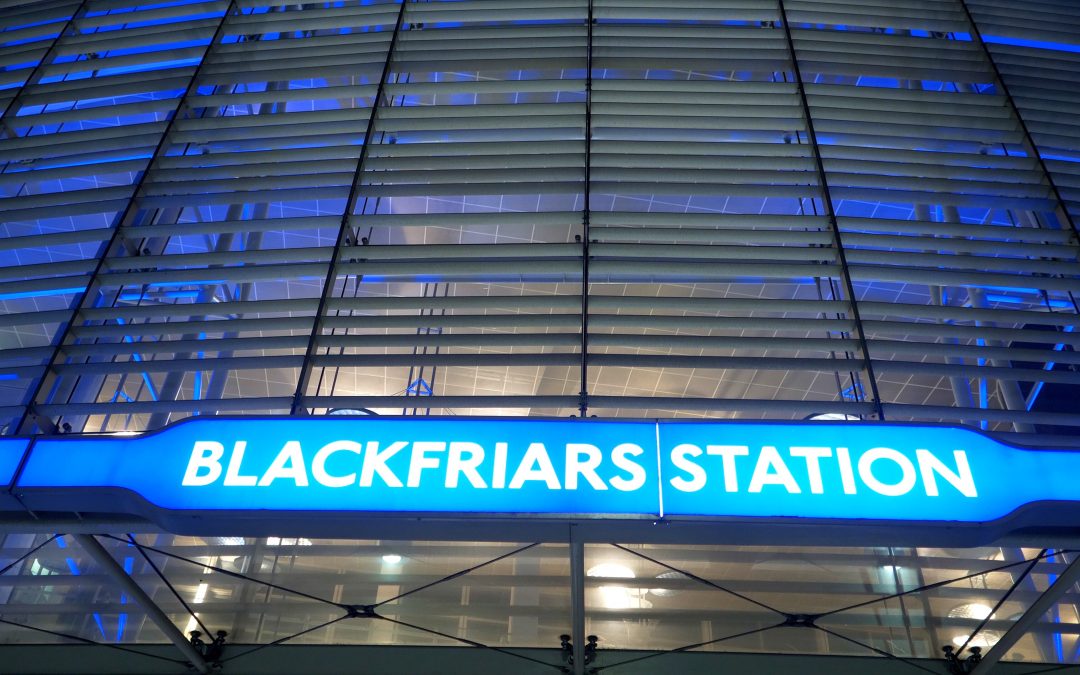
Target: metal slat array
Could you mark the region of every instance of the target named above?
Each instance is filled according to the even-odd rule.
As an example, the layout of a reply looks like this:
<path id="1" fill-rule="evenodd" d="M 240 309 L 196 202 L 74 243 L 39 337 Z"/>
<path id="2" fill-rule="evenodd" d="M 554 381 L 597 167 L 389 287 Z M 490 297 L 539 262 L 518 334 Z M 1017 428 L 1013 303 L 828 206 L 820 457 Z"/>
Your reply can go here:
<path id="1" fill-rule="evenodd" d="M 416 408 L 409 398 L 430 397 L 421 407 L 452 408 L 458 413 L 573 405 L 573 396 L 537 398 L 537 384 L 549 369 L 575 371 L 580 360 L 581 248 L 572 238 L 580 234 L 583 184 L 587 4 L 579 1 L 535 3 L 524 0 L 485 0 L 447 3 L 409 3 L 393 56 L 391 72 L 362 166 L 356 202 L 349 211 L 350 238 L 336 263 L 327 311 L 312 349 L 311 376 L 299 393 L 306 408 Z"/>
<path id="2" fill-rule="evenodd" d="M 1035 413 L 1029 413 L 1043 381 L 1075 386 L 1079 381 L 1071 368 L 1053 366 L 1073 362 L 1071 333 L 1077 311 L 1073 298 L 1080 282 L 1075 234 L 1064 225 L 1059 205 L 1011 105 L 972 31 L 961 3 L 889 2 L 863 3 L 856 14 L 850 2 L 786 2 L 831 196 L 835 202 L 851 277 L 856 282 L 862 321 L 887 418 L 920 419 L 939 415 L 950 421 L 1008 421 L 1018 431 L 1034 432 Z M 823 22 L 843 22 L 845 30 L 820 30 Z"/>
<path id="3" fill-rule="evenodd" d="M 566 414 L 800 418 L 819 413 L 969 423 L 1032 434 L 1050 425 L 1080 426 L 1080 415 L 1041 408 L 1043 389 L 1076 386 L 1077 239 L 1067 212 L 1078 204 L 1076 127 L 1067 115 L 1076 54 L 1001 41 L 1073 38 L 1067 16 L 1048 34 L 1035 23 L 1062 15 L 1061 4 L 1043 0 L 1027 14 L 994 0 L 961 1 L 748 0 L 653 2 L 640 0 L 282 3 L 257 0 L 148 4 L 116 0 L 21 3 L 3 12 L 0 165 L 3 262 L 0 266 L 0 410 L 7 431 L 153 429 L 186 415 L 226 413 L 321 414 L 333 409 L 458 414 Z"/>
<path id="4" fill-rule="evenodd" d="M 835 245 L 817 175 L 778 6 L 767 0 L 733 3 L 637 3 L 620 0 L 597 0 L 594 4 L 591 167 L 590 237 L 590 363 L 596 374 L 590 388 L 598 414 L 669 415 L 680 409 L 699 409 L 709 416 L 807 415 L 825 410 L 858 414 L 872 411 L 860 396 L 837 402 L 841 390 L 857 391 L 865 376 Z"/>
<path id="5" fill-rule="evenodd" d="M 130 211 L 140 173 L 147 167 L 227 7 L 227 2 L 180 3 L 162 8 L 112 0 L 88 0 L 80 4 L 40 3 L 4 15 L 9 24 L 3 34 L 10 48 L 34 46 L 38 62 L 18 69 L 19 77 L 8 82 L 0 155 L 5 261 L 0 297 L 4 298 L 6 339 L 0 359 L 11 385 L 3 402 L 5 413 L 15 412 L 33 396 L 44 367 L 54 360 L 48 354 L 71 318 L 69 308 L 80 299 L 94 274 L 102 270 L 100 251 L 113 237 L 116 221 Z M 4 421 L 9 433 L 17 426 Z"/>
<path id="6" fill-rule="evenodd" d="M 988 36 L 987 49 L 1017 107 L 1075 225 L 1080 218 L 1080 127 L 1075 112 L 1080 101 L 1080 33 L 1080 19 L 1076 18 L 1075 6 L 1066 0 L 1042 0 L 1017 6 L 995 0 L 969 0 L 968 5 L 984 36 Z"/>

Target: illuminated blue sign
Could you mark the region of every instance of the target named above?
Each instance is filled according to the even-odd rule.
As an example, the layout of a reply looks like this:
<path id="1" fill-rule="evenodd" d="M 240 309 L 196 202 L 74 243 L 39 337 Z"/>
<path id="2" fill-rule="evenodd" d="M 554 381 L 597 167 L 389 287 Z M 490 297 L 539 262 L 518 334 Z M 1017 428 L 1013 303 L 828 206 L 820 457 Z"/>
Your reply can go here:
<path id="1" fill-rule="evenodd" d="M 25 452 L 29 444 L 29 440 L 16 438 L 5 438 L 0 440 L 0 486 L 9 487 L 13 482 L 19 466 L 25 456 Z M 22 508 L 18 501 L 7 494 L 0 492 L 0 511 L 9 510 L 18 510 Z"/>
<path id="2" fill-rule="evenodd" d="M 13 479 L 17 469 L 29 444 L 28 439 L 0 439 L 0 485 L 10 485 Z"/>
<path id="3" fill-rule="evenodd" d="M 44 494 L 65 508 L 101 511 L 101 494 L 132 494 L 156 508 L 177 512 L 360 512 L 386 514 L 475 514 L 656 519 L 756 518 L 985 523 L 1000 520 L 1034 502 L 1080 502 L 1080 452 L 1016 448 L 967 429 L 867 423 L 740 423 L 722 422 L 392 418 L 197 418 L 142 437 L 59 437 L 34 440 L 16 484 L 30 502 Z M 14 472 L 22 452 L 0 444 L 0 471 Z"/>
<path id="4" fill-rule="evenodd" d="M 134 491 L 156 506 L 168 509 L 205 510 L 283 510 L 403 512 L 613 514 L 654 513 L 659 506 L 654 423 L 558 423 L 539 421 L 376 419 L 284 419 L 227 419 L 195 420 L 140 439 L 54 439 L 37 441 L 19 483 L 19 487 L 119 487 Z"/>
<path id="5" fill-rule="evenodd" d="M 1008 446 L 983 435 L 960 428 L 900 426 L 881 424 L 742 424 L 680 423 L 659 425 L 661 470 L 664 481 L 664 511 L 669 515 L 788 516 L 839 519 L 987 522 L 1002 518 L 1028 502 L 1055 500 L 1080 500 L 1080 488 L 1072 479 L 1080 468 L 1080 453 L 1027 450 Z"/>

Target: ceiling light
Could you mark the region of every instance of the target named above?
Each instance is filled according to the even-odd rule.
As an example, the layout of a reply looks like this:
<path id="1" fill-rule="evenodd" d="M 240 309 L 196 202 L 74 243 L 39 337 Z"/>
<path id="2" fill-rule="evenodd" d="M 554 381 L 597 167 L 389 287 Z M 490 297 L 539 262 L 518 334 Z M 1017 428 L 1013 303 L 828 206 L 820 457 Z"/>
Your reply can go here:
<path id="1" fill-rule="evenodd" d="M 979 647 L 984 649 L 988 649 L 1001 639 L 1001 634 L 995 631 L 982 631 L 976 635 L 968 642 L 968 635 L 959 635 L 953 638 L 952 643 L 958 647 L 962 646 L 967 642 L 968 650 L 972 647 Z"/>
<path id="2" fill-rule="evenodd" d="M 959 619 L 969 619 L 982 620 L 990 617 L 993 611 L 990 606 L 980 603 L 966 603 L 953 608 L 947 614 L 948 618 Z"/>
<path id="3" fill-rule="evenodd" d="M 680 572 L 674 571 L 668 571 L 658 575 L 655 579 L 665 581 L 689 579 L 690 577 Z M 681 591 L 670 588 L 653 588 L 648 591 L 653 595 L 660 597 L 669 597 L 675 595 Z"/>
<path id="4" fill-rule="evenodd" d="M 635 578 L 636 576 L 632 570 L 626 566 L 614 563 L 603 563 L 590 568 L 586 573 L 587 576 L 592 577 L 618 578 Z"/>

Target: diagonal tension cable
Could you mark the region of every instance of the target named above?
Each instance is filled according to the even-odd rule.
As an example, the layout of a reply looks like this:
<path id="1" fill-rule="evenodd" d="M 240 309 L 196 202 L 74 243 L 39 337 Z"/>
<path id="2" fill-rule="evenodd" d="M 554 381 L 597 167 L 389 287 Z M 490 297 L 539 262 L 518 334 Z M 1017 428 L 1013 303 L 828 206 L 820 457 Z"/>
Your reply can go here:
<path id="1" fill-rule="evenodd" d="M 421 626 L 379 615 L 374 611 L 377 607 L 395 601 L 423 590 L 466 575 L 474 571 L 540 545 L 537 543 L 532 543 L 499 556 L 403 593 L 373 605 L 347 605 L 339 603 L 329 603 L 347 610 L 346 614 L 302 631 L 256 647 L 223 660 L 222 662 L 234 659 L 274 645 L 279 644 L 346 619 L 355 618 L 365 618 L 378 619 L 430 634 L 457 641 L 470 646 L 486 649 L 557 669 L 562 667 L 505 649 L 481 643 L 467 638 L 459 637 Z"/>
<path id="2" fill-rule="evenodd" d="M 600 671 L 620 666 L 638 662 L 662 656 L 690 651 L 691 650 L 763 632 L 786 625 L 786 622 L 779 623 L 750 630 L 703 642 L 687 645 L 669 650 L 660 651 L 595 668 L 594 671 Z"/>
<path id="3" fill-rule="evenodd" d="M 663 567 L 667 569 L 681 574 L 700 583 L 738 598 L 767 610 L 786 617 L 788 614 L 782 611 L 711 581 L 653 558 L 649 556 L 621 545 L 612 543 L 612 546 Z"/>
<path id="4" fill-rule="evenodd" d="M 172 594 L 180 603 L 188 614 L 196 621 L 206 635 L 212 635 L 212 632 L 197 614 L 193 610 L 159 568 L 152 560 L 146 552 L 140 546 L 132 534 L 128 533 L 127 536 L 132 545 L 137 549 L 147 563 L 153 570 Z"/>
<path id="5" fill-rule="evenodd" d="M 247 575 L 207 563 L 201 562 L 151 546 L 134 542 L 137 548 L 155 552 L 167 557 L 183 561 L 193 565 L 206 568 L 230 577 L 248 581 L 278 590 L 310 599 L 319 602 L 337 607 L 345 607 L 340 603 L 276 584 Z M 128 540 L 112 535 L 100 535 L 102 536 L 129 544 Z"/>
<path id="6" fill-rule="evenodd" d="M 171 658 L 109 643 L 97 642 L 81 636 L 59 632 L 16 622 L 6 619 L 0 617 L 0 623 L 30 630 L 61 638 L 68 639 L 90 645 L 104 647 L 111 649 L 165 661 L 181 665 L 189 665 L 186 661 Z"/>
<path id="7" fill-rule="evenodd" d="M 392 623 L 466 644 L 470 646 L 489 650 L 560 670 L 562 670 L 562 666 L 547 662 L 506 649 L 485 644 L 466 638 L 445 633 L 432 629 L 376 614 L 371 617 Z"/>
<path id="8" fill-rule="evenodd" d="M 983 618 L 975 629 L 955 652 L 957 656 L 963 653 L 971 642 L 986 625 L 1009 597 L 1030 574 L 1035 567 L 1042 558 L 1047 557 L 1048 549 L 1042 549 L 1039 555 L 1031 561 L 1006 592 L 1002 595 L 989 613 Z"/>
<path id="9" fill-rule="evenodd" d="M 39 550 L 53 541 L 59 538 L 60 534 L 55 534 L 50 537 L 38 545 L 27 551 L 0 570 L 0 575 L 5 574 L 19 564 L 35 553 Z"/>
<path id="10" fill-rule="evenodd" d="M 815 615 L 820 618 L 881 602 L 931 590 L 988 574 L 993 572 L 1002 571 L 1028 563 L 1038 561 L 1053 555 L 1044 551 L 1032 559 L 1022 560 L 991 568 L 959 577 L 936 582 L 888 595 L 883 596 L 825 612 Z M 1076 552 L 1071 550 L 1059 550 L 1059 552 L 1067 553 Z"/>
<path id="11" fill-rule="evenodd" d="M 814 628 L 832 636 L 862 647 L 879 655 L 905 664 L 922 671 L 939 675 L 939 671 L 930 669 L 919 664 L 910 659 L 899 656 L 872 646 L 821 626 L 815 625 Z"/>
<path id="12" fill-rule="evenodd" d="M 466 569 L 454 573 L 437 580 L 407 591 L 393 597 L 374 604 L 370 606 L 373 609 L 395 601 L 423 590 L 452 580 L 468 574 L 474 571 L 518 554 L 540 545 L 538 542 L 527 545 Z"/>
<path id="13" fill-rule="evenodd" d="M 225 658 L 220 659 L 220 663 L 224 663 L 248 655 L 266 648 L 287 642 L 301 636 L 350 618 L 351 615 L 347 614 L 341 616 L 303 630 L 291 635 L 286 636 Z"/>

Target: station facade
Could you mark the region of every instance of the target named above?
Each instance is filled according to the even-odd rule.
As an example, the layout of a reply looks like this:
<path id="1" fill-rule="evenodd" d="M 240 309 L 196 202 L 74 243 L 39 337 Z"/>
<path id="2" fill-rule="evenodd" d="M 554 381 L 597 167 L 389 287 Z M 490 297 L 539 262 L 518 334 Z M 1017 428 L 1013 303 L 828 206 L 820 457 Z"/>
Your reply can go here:
<path id="1" fill-rule="evenodd" d="M 1080 21 L 1070 0 L 523 0 L 276 2 L 269 0 L 0 0 L 0 442 L 0 654 L 18 672 L 342 672 L 364 662 L 375 672 L 715 672 L 1026 672 L 1078 663 L 1080 628 L 1071 514 L 1018 508 L 1012 521 L 960 513 L 987 474 L 1006 492 L 1067 505 L 1069 494 L 1037 491 L 1068 472 L 1080 435 L 1077 317 L 1080 286 Z M 135 478 L 166 475 L 174 463 L 190 487 L 363 486 L 399 484 L 419 496 L 289 515 L 286 493 L 202 513 L 198 504 L 158 509 L 120 492 L 82 499 L 108 464 L 104 448 Z M 825 495 L 836 493 L 955 495 L 958 507 L 833 514 L 793 499 Z M 954 444 L 933 450 L 939 431 L 1050 454 L 1031 477 Z M 762 495 L 766 510 L 670 510 L 701 479 L 723 496 Z M 657 481 L 660 502 L 548 506 L 546 489 L 632 496 Z M 486 444 L 470 436 L 487 423 L 545 423 L 540 452 L 517 431 Z M 693 425 L 723 436 L 751 424 L 761 435 L 667 446 L 660 435 Z M 326 437 L 280 437 L 256 475 L 251 463 L 275 429 Z M 603 445 L 635 422 L 656 439 Z M 369 444 L 388 417 L 409 431 Z M 476 492 L 442 510 L 440 489 Z M 203 431 L 177 455 L 168 439 Z M 875 444 L 856 449 L 844 439 L 876 433 Z"/>

